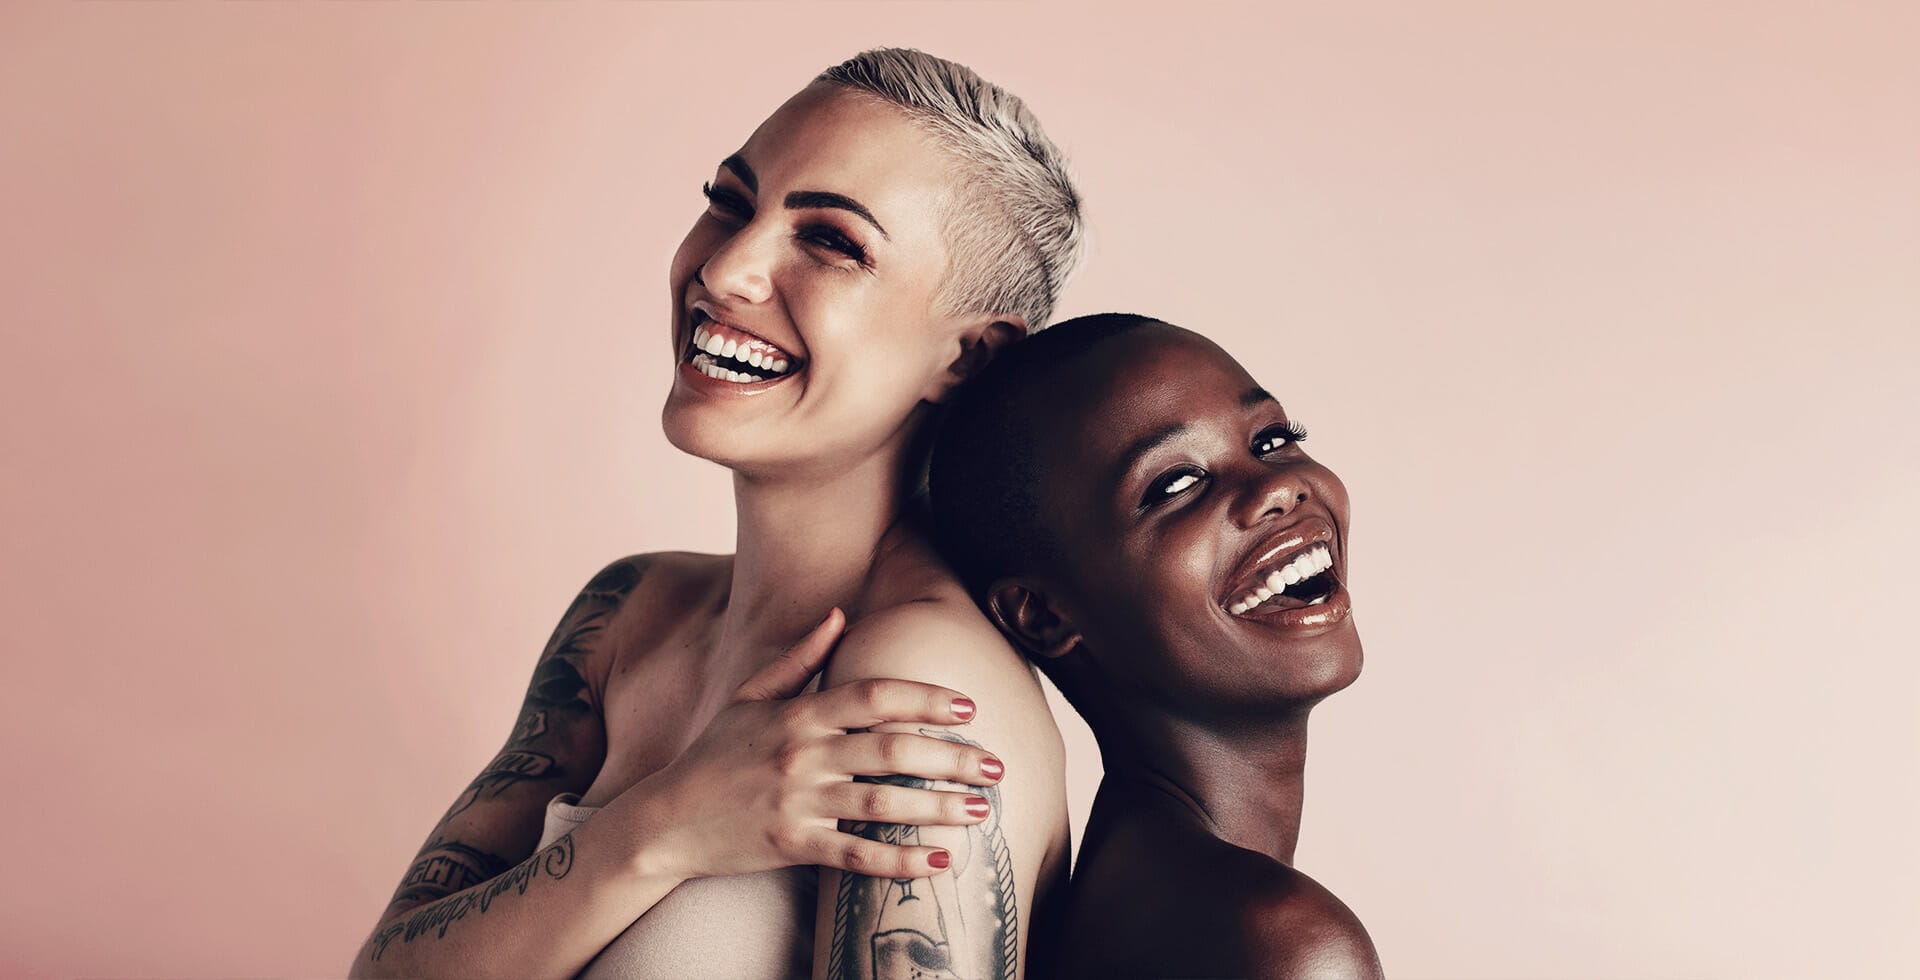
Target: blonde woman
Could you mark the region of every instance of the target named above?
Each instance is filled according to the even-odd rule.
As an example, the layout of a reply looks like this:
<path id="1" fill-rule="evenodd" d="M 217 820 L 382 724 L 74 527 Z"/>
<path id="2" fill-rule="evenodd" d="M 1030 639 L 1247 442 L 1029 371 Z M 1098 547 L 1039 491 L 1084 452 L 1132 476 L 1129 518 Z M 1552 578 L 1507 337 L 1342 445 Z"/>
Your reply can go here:
<path id="1" fill-rule="evenodd" d="M 1068 851 L 1060 740 L 1033 674 L 932 554 L 914 517 L 929 421 L 949 395 L 998 351 L 1045 323 L 1079 247 L 1078 201 L 1057 151 L 1020 101 L 961 66 L 909 50 L 875 50 L 829 70 L 782 106 L 714 170 L 702 212 L 672 261 L 669 339 L 677 359 L 662 422 L 674 446 L 732 470 L 739 531 L 734 555 L 652 554 L 614 562 L 582 590 L 541 657 L 505 747 L 439 821 L 353 965 L 355 975 L 710 977 L 1020 977 L 1035 914 L 1064 878 Z M 818 692 L 802 693 L 833 650 Z"/>

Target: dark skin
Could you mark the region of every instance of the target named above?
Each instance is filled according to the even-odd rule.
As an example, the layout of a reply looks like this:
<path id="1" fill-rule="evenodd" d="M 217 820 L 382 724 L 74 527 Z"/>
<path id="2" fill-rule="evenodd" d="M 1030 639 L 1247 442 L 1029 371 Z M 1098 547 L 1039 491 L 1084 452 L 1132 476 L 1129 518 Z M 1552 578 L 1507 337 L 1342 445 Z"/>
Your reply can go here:
<path id="1" fill-rule="evenodd" d="M 1040 503 L 1052 540 L 1023 572 L 998 580 L 987 596 L 990 615 L 1042 665 L 1089 722 L 1100 745 L 1106 770 L 1076 867 L 1059 963 L 1047 976 L 1230 976 L 1358 980 L 1381 976 L 1377 953 L 1357 917 L 1330 892 L 1291 866 L 1300 824 L 1308 713 L 1318 701 L 1355 680 L 1363 660 L 1344 585 L 1349 500 L 1340 480 L 1301 449 L 1283 409 L 1224 351 L 1196 334 L 1159 323 L 1112 338 L 1066 364 L 1033 406 Z M 1331 566 L 1249 607 L 1272 572 L 1314 569 L 1313 550 L 1323 550 Z"/>

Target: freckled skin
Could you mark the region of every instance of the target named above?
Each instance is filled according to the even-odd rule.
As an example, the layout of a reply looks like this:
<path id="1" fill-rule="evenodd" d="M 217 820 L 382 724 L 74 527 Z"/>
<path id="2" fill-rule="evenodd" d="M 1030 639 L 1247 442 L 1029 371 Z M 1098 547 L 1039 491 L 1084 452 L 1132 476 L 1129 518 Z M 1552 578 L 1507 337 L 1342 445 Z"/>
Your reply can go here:
<path id="1" fill-rule="evenodd" d="M 1264 454 L 1252 448 L 1288 416 L 1230 356 L 1197 334 L 1159 323 L 1108 339 L 1068 362 L 1035 401 L 1034 477 L 1053 546 L 1033 567 L 994 586 L 989 605 L 1087 718 L 1100 742 L 1106 771 L 1076 867 L 1061 956 L 1047 976 L 1378 976 L 1379 965 L 1363 926 L 1337 898 L 1291 866 L 1299 826 L 1307 714 L 1315 703 L 1356 680 L 1362 649 L 1351 616 L 1318 628 L 1282 627 L 1273 621 L 1235 616 L 1223 608 L 1248 555 L 1301 527 L 1330 527 L 1334 574 L 1345 580 L 1349 502 L 1341 480 L 1294 443 Z M 1121 471 L 1128 447 L 1177 423 L 1186 427 Z M 1032 598 L 1023 616 L 1013 598 Z"/>

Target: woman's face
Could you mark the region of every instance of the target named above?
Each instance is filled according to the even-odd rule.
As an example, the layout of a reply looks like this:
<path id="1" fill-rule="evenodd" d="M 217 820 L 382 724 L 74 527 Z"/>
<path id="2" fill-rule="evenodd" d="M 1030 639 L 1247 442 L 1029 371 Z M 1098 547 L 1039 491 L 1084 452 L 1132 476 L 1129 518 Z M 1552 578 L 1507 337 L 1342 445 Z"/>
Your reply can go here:
<path id="1" fill-rule="evenodd" d="M 1221 349 L 1193 333 L 1154 325 L 1111 339 L 1072 364 L 1059 389 L 1093 396 L 1056 400 L 1066 406 L 1046 427 L 1042 512 L 1062 517 L 1053 525 L 1066 567 L 1043 587 L 1085 642 L 1080 655 L 1095 661 L 1103 684 L 1121 684 L 1139 697 L 1211 715 L 1236 704 L 1251 708 L 1310 702 L 1350 684 L 1361 667 L 1361 650 L 1345 585 L 1349 500 L 1340 479 L 1305 453 L 1282 406 Z"/>
<path id="2" fill-rule="evenodd" d="M 670 270 L 676 376 L 662 418 L 669 441 L 686 452 L 744 471 L 813 467 L 825 472 L 845 469 L 901 436 L 917 405 L 944 393 L 969 324 L 966 318 L 937 316 L 931 311 L 949 263 L 941 218 L 951 201 L 953 162 L 894 108 L 817 83 L 784 104 L 717 168 L 707 191 L 709 203 L 681 244 Z"/>

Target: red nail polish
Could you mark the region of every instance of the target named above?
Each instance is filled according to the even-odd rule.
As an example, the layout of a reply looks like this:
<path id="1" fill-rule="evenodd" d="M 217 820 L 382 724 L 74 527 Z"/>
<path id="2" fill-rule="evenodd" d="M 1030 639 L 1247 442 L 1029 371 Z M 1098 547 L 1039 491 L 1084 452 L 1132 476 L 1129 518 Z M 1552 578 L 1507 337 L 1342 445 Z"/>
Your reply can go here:
<path id="1" fill-rule="evenodd" d="M 971 796 L 965 800 L 964 807 L 969 816 L 980 817 L 986 817 L 990 810 L 990 803 L 985 797 Z"/>
<path id="2" fill-rule="evenodd" d="M 938 869 L 944 869 L 950 866 L 951 860 L 949 852 L 943 850 L 931 853 L 928 857 L 928 862 L 931 867 Z"/>
<path id="3" fill-rule="evenodd" d="M 999 760 L 992 758 L 982 760 L 980 768 L 985 776 L 992 779 L 998 779 L 1004 772 L 1004 766 Z"/>
<path id="4" fill-rule="evenodd" d="M 975 702 L 967 698 L 962 697 L 953 699 L 950 706 L 953 713 L 962 720 L 969 719 L 973 716 L 976 710 Z"/>

